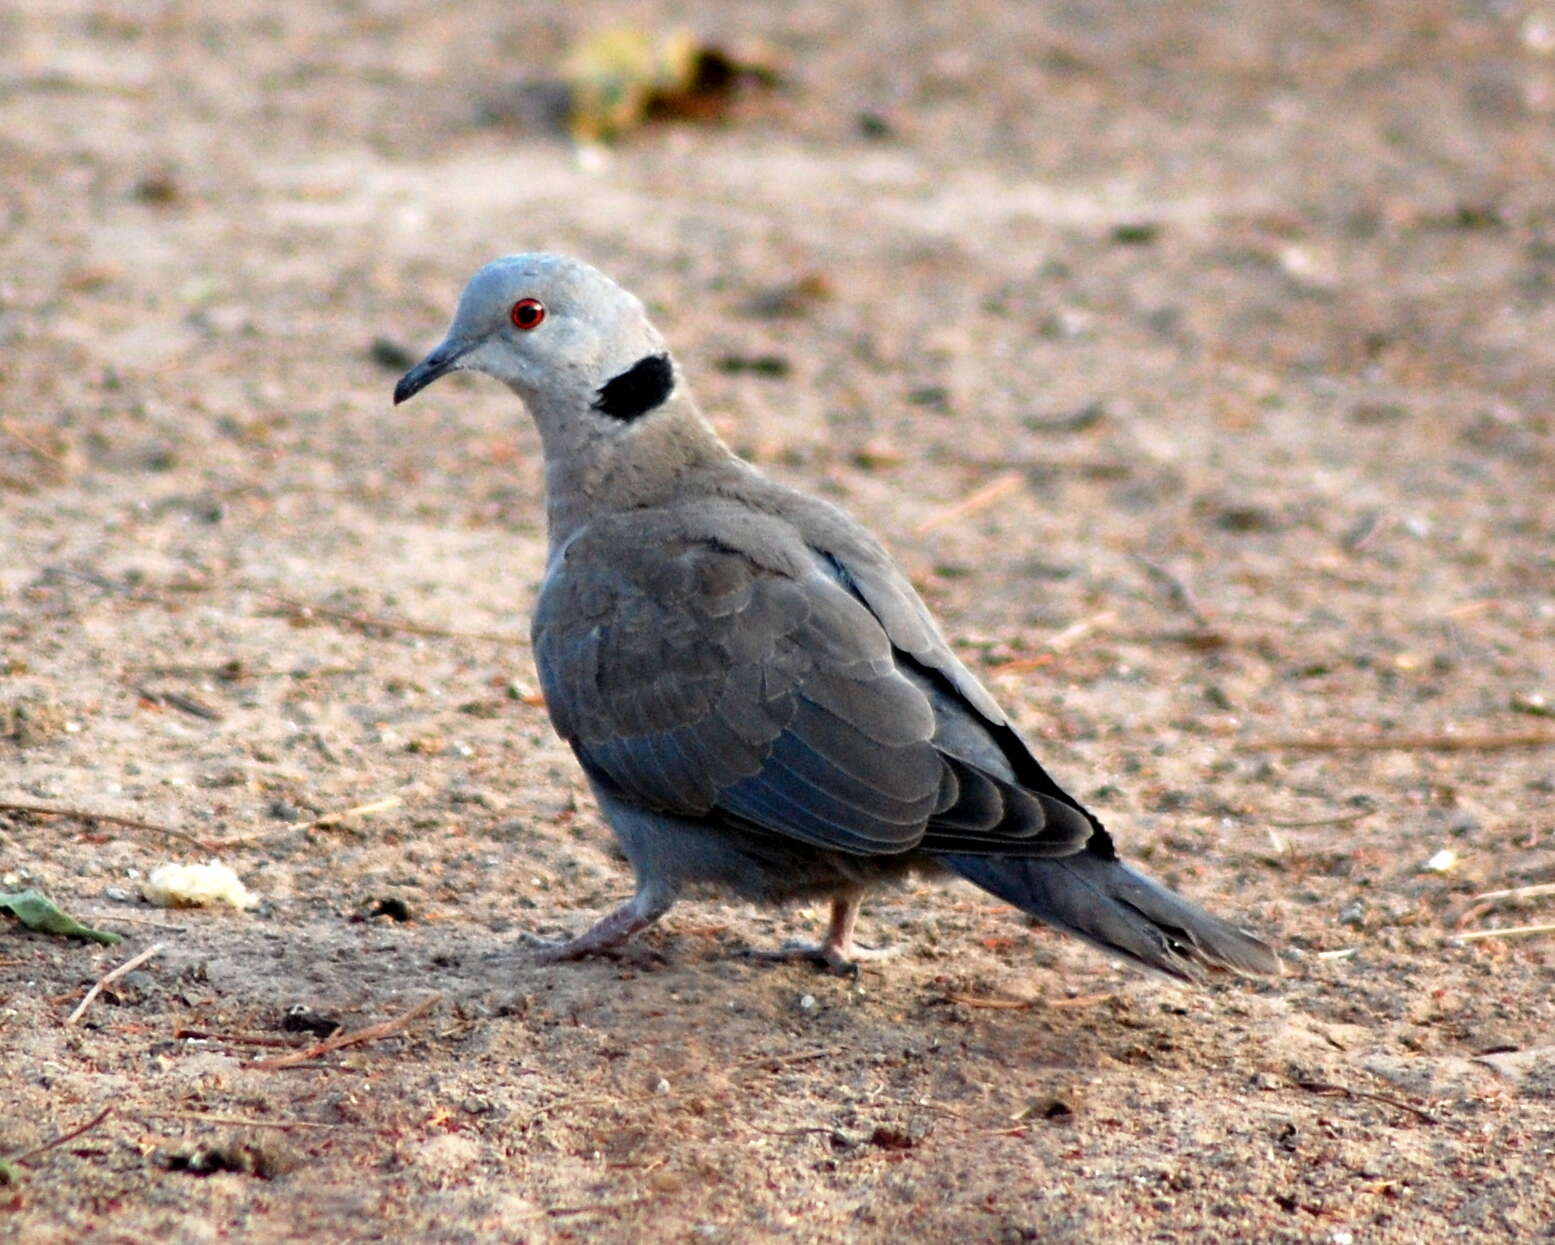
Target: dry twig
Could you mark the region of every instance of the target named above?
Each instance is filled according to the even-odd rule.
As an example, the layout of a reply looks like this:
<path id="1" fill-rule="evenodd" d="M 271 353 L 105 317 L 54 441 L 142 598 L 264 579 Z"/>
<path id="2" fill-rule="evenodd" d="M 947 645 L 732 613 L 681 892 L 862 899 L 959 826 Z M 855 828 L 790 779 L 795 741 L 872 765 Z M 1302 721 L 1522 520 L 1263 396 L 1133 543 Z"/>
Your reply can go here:
<path id="1" fill-rule="evenodd" d="M 113 1107 L 111 1105 L 104 1108 L 90 1120 L 74 1129 L 34 1149 L 18 1155 L 4 1157 L 5 1162 L 19 1165 L 67 1143 L 97 1127 L 112 1113 Z"/>
<path id="2" fill-rule="evenodd" d="M 1378 811 L 1376 807 L 1370 806 L 1334 816 L 1311 819 L 1283 820 L 1266 819 L 1261 823 L 1268 827 L 1285 828 L 1307 828 L 1348 824 L 1372 815 Z"/>
<path id="3" fill-rule="evenodd" d="M 1008 1010 L 1028 1010 L 1038 1006 L 1041 1000 L 1019 999 L 985 998 L 952 993 L 944 996 L 947 1002 L 979 1009 Z"/>
<path id="4" fill-rule="evenodd" d="M 186 843 L 202 851 L 211 852 L 219 849 L 219 844 L 196 838 L 180 830 L 121 816 L 64 806 L 4 801 L 0 805 L 0 812 L 16 812 L 65 818 L 90 823 L 102 823 L 160 834 Z"/>
<path id="5" fill-rule="evenodd" d="M 297 667 L 287 670 L 250 668 L 237 657 L 212 664 L 171 664 L 163 663 L 127 665 L 123 668 L 129 673 L 190 678 L 215 678 L 228 683 L 267 678 L 308 679 L 362 674 L 365 668 L 360 666 L 322 666 L 315 668 Z"/>
<path id="6" fill-rule="evenodd" d="M 382 812 L 400 806 L 403 802 L 401 797 L 391 795 L 332 813 L 322 815 L 309 821 L 298 823 L 293 829 L 331 828 L 350 818 Z"/>
<path id="7" fill-rule="evenodd" d="M 324 1122 L 300 1120 L 270 1120 L 241 1117 L 235 1117 L 199 1112 L 143 1112 L 137 1114 L 147 1119 L 196 1121 L 238 1127 L 266 1128 L 286 1130 L 294 1129 L 347 1130 L 371 1131 L 388 1134 L 393 1130 L 368 1125 L 344 1122 Z"/>
<path id="8" fill-rule="evenodd" d="M 1427 1111 L 1395 1097 L 1371 1091 L 1355 1089 L 1337 1084 L 1315 1081 L 1297 1080 L 1292 1082 L 1297 1088 L 1324 1096 L 1340 1096 L 1355 1099 L 1366 1099 L 1394 1107 L 1412 1114 L 1427 1124 L 1439 1123 L 1439 1118 Z"/>
<path id="9" fill-rule="evenodd" d="M 787 1055 L 768 1054 L 748 1057 L 737 1062 L 733 1067 L 759 1067 L 770 1069 L 830 1057 L 841 1053 L 843 1048 L 835 1046 L 810 1050 Z"/>
<path id="10" fill-rule="evenodd" d="M 1102 992 L 1094 994 L 1085 995 L 1047 1001 L 1044 1006 L 1050 1008 L 1079 1008 L 1093 1006 L 1112 1000 L 1115 996 L 1113 992 Z"/>
<path id="11" fill-rule="evenodd" d="M 783 1129 L 775 1129 L 763 1127 L 746 1121 L 743 1126 L 758 1133 L 769 1136 L 782 1137 L 809 1135 L 818 1135 L 835 1136 L 840 1130 L 832 1127 L 820 1126 L 798 1127 Z"/>
<path id="12" fill-rule="evenodd" d="M 1049 651 L 1003 661 L 989 667 L 987 672 L 991 675 L 1007 675 L 1027 672 L 1054 664 L 1056 657 L 1054 653 Z"/>
<path id="13" fill-rule="evenodd" d="M 1171 601 L 1188 614 L 1199 627 L 1209 630 L 1213 626 L 1186 582 L 1167 568 L 1139 554 L 1134 554 L 1134 559 L 1166 592 Z"/>
<path id="14" fill-rule="evenodd" d="M 1488 892 L 1477 894 L 1473 898 L 1477 901 L 1530 898 L 1547 895 L 1555 895 L 1555 882 L 1550 882 Z"/>
<path id="15" fill-rule="evenodd" d="M 155 943 L 98 979 L 64 1022 L 66 1027 L 74 1026 L 105 987 L 138 967 L 165 949 L 166 943 Z"/>
<path id="16" fill-rule="evenodd" d="M 93 921 L 110 921 L 116 923 L 128 923 L 145 925 L 169 933 L 185 933 L 190 928 L 185 925 L 172 923 L 157 917 L 127 913 L 121 909 L 125 905 L 121 904 L 110 910 L 94 909 L 79 912 L 81 917 Z"/>
<path id="17" fill-rule="evenodd" d="M 137 695 L 154 706 L 167 705 L 204 720 L 214 722 L 221 721 L 224 716 L 221 711 L 193 696 L 172 690 L 155 689 L 148 686 L 139 686 L 135 688 Z"/>
<path id="18" fill-rule="evenodd" d="M 944 996 L 951 1002 L 975 1008 L 1007 1010 L 1058 1009 L 1090 1007 L 1107 1001 L 1115 997 L 1111 991 L 1089 995 L 1058 999 L 1034 999 L 1030 1000 L 986 998 L 956 994 Z"/>
<path id="19" fill-rule="evenodd" d="M 186 1028 L 177 1028 L 173 1035 L 176 1040 L 203 1040 L 231 1044 L 281 1048 L 291 1050 L 298 1049 L 301 1043 L 300 1039 L 257 1034 L 230 1034 Z"/>
<path id="20" fill-rule="evenodd" d="M 10 419 L 0 419 L 0 431 L 14 440 L 29 452 L 56 465 L 64 463 L 64 457 L 39 438 Z"/>
<path id="21" fill-rule="evenodd" d="M 640 1196 L 615 1202 L 603 1203 L 587 1206 L 542 1208 L 516 1216 L 517 1221 L 529 1221 L 550 1218 L 558 1218 L 597 1214 L 602 1215 L 655 1201 L 654 1196 Z"/>
<path id="22" fill-rule="evenodd" d="M 332 828 L 353 817 L 364 816 L 397 807 L 404 802 L 400 796 L 389 796 L 307 820 L 290 824 L 277 829 L 221 840 L 221 846 L 226 848 L 267 843 L 294 834 L 307 832 L 316 829 Z"/>
<path id="23" fill-rule="evenodd" d="M 1117 616 L 1114 611 L 1103 611 L 1076 622 L 1047 638 L 1044 643 L 1047 648 L 1060 653 L 1093 632 L 1103 629 L 1115 622 Z"/>
<path id="24" fill-rule="evenodd" d="M 433 994 L 398 1016 L 382 1022 L 330 1037 L 302 1050 L 250 1064 L 253 1068 L 265 1070 L 285 1069 L 303 1064 L 319 1056 L 344 1048 L 368 1043 L 397 1033 L 428 1012 L 442 999 L 441 994 Z"/>
<path id="25" fill-rule="evenodd" d="M 913 530 L 920 535 L 965 518 L 991 506 L 1020 490 L 1024 483 L 1025 477 L 1020 471 L 1010 471 L 997 476 L 955 503 L 943 508 L 920 521 Z"/>
<path id="26" fill-rule="evenodd" d="M 340 610 L 301 601 L 275 593 L 262 591 L 261 595 L 284 606 L 291 612 L 291 616 L 303 619 L 317 617 L 345 623 L 366 630 L 375 630 L 441 638 L 472 639 L 505 644 L 522 644 L 526 642 L 521 635 L 470 631 L 437 627 L 373 615 L 360 611 Z"/>
<path id="27" fill-rule="evenodd" d="M 1241 741 L 1237 746 L 1242 751 L 1300 750 L 1305 751 L 1492 751 L 1555 745 L 1555 732 L 1528 731 L 1499 734 L 1458 735 L 1440 734 L 1410 734 L 1368 737 L 1319 736 L 1307 738 L 1279 738 Z"/>
<path id="28" fill-rule="evenodd" d="M 1525 926 L 1487 929 L 1467 932 L 1454 935 L 1452 941 L 1459 943 L 1463 943 L 1491 938 L 1510 938 L 1536 936 L 1555 932 L 1555 924 L 1542 924 Z"/>

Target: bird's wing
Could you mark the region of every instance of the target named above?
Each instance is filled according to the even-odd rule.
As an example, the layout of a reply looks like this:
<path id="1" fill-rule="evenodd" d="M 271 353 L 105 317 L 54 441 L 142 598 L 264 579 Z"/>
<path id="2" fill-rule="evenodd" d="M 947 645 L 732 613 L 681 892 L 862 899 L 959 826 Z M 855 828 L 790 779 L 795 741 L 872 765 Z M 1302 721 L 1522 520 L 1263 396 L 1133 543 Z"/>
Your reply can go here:
<path id="1" fill-rule="evenodd" d="M 988 691 L 955 655 L 919 596 L 883 548 L 854 521 L 825 503 L 806 498 L 805 537 L 823 558 L 835 579 L 875 617 L 894 649 L 900 673 L 919 686 L 930 702 L 937 721 L 935 743 L 941 752 L 1009 780 L 1042 797 L 1063 803 L 1086 819 L 1092 830 L 1088 849 L 1109 860 L 1115 855 L 1110 836 L 1097 818 L 1058 785 L 1040 764 Z"/>
<path id="2" fill-rule="evenodd" d="M 930 692 L 898 669 L 895 648 L 874 613 L 836 579 L 787 527 L 774 523 L 758 556 L 698 529 L 656 531 L 639 514 L 635 531 L 605 522 L 585 530 L 560 554 L 549 575 L 534 618 L 535 655 L 551 716 L 592 776 L 627 798 L 658 810 L 696 817 L 723 817 L 823 847 L 863 855 L 923 850 L 1022 855 L 1063 855 L 1077 850 L 1091 834 L 1090 825 L 1067 804 L 1032 792 L 936 747 L 937 719 Z"/>

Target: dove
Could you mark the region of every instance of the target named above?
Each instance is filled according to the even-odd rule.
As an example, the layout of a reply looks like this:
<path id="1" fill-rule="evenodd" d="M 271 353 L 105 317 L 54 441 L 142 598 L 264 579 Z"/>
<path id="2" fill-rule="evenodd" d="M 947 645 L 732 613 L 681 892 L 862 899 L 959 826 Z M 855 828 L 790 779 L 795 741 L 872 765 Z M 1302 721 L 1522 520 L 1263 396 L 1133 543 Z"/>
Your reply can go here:
<path id="1" fill-rule="evenodd" d="M 637 298 L 593 267 L 570 257 L 535 252 L 493 260 L 467 282 L 444 340 L 397 382 L 396 406 L 449 372 L 477 371 L 505 383 L 525 404 L 542 440 L 549 552 L 532 618 L 533 651 L 546 706 L 557 733 L 570 745 L 636 878 L 633 898 L 569 940 L 535 940 L 541 960 L 564 961 L 611 951 L 661 918 L 685 891 L 715 891 L 763 904 L 830 901 L 830 922 L 821 941 L 754 953 L 812 961 L 843 974 L 879 949 L 854 944 L 855 924 L 865 895 L 914 877 L 960 877 L 1042 922 L 1133 965 L 1178 981 L 1200 982 L 1209 968 L 1255 977 L 1279 975 L 1281 964 L 1271 947 L 1122 863 L 1107 828 L 1049 775 L 984 686 L 956 656 L 913 587 L 876 538 L 838 507 L 767 478 L 724 444 L 697 406 L 680 368 Z"/>

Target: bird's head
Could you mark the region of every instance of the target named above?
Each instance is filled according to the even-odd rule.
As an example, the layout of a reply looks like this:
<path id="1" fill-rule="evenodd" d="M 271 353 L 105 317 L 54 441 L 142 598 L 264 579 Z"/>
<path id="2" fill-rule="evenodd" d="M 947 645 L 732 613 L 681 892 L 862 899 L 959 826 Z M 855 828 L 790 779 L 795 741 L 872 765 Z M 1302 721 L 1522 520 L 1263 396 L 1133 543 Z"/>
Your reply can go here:
<path id="1" fill-rule="evenodd" d="M 589 411 L 603 421 L 629 422 L 661 406 L 675 389 L 675 372 L 661 337 L 649 322 L 640 301 L 591 266 L 567 257 L 537 253 L 504 257 L 486 265 L 467 283 L 444 341 L 399 380 L 394 392 L 395 404 L 403 402 L 446 373 L 463 370 L 482 372 L 508 384 L 540 419 L 551 412 Z"/>

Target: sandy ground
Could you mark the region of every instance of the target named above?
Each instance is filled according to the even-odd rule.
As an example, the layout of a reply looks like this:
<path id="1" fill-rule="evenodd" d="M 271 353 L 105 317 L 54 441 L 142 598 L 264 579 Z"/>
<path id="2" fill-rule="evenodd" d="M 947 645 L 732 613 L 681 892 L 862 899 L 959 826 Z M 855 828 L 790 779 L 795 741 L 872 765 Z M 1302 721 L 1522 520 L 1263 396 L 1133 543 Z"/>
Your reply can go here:
<path id="1" fill-rule="evenodd" d="M 15 1241 L 574 1240 L 1555 1241 L 1555 939 L 1455 935 L 1555 920 L 1555 898 L 1474 899 L 1555 879 L 1555 671 L 1555 10 L 1518 3 L 521 5 L 388 0 L 214 6 L 53 0 L 0 13 L 0 800 L 112 812 L 212 843 L 263 901 L 254 911 L 163 912 L 138 897 L 155 865 L 214 853 L 155 831 L 0 813 L 0 890 L 33 884 L 126 940 L 108 949 L 0 927 L 0 1157 L 24 1155 L 112 1108 L 94 1129 L 25 1160 L 0 1196 L 0 1235 Z M 395 357 L 435 343 L 466 275 L 492 255 L 539 247 L 580 253 L 643 294 L 729 440 L 781 478 L 837 499 L 879 531 L 1060 778 L 1103 813 L 1131 858 L 1284 948 L 1287 980 L 1183 992 L 1136 976 L 959 886 L 880 898 L 862 935 L 906 950 L 853 983 L 734 954 L 811 930 L 823 915 L 689 902 L 621 961 L 534 967 L 520 933 L 576 931 L 631 889 L 570 758 L 544 720 L 524 636 L 543 549 L 538 443 L 516 400 L 491 382 L 459 377 L 394 410 Z M 717 124 L 640 132 L 599 169 L 580 166 L 535 91 L 576 35 L 621 19 L 770 42 L 789 62 L 788 87 Z M 439 996 L 400 1033 L 277 1071 L 255 1066 L 320 1028 L 381 1022 Z M 63 1026 L 93 979 L 158 942 L 163 950 Z M 1398 746 L 1299 750 L 1289 740 Z"/>

